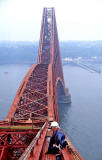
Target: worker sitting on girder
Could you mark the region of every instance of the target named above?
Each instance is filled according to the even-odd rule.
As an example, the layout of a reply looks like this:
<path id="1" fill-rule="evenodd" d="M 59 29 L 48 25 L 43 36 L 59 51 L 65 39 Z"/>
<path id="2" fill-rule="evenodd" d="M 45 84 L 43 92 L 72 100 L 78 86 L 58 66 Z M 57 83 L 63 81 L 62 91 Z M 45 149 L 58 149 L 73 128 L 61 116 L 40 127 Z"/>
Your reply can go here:
<path id="1" fill-rule="evenodd" d="M 52 121 L 54 122 L 51 122 L 51 127 L 54 133 L 53 134 L 50 139 L 50 141 L 48 149 L 48 153 L 51 154 L 55 154 L 59 153 L 60 148 L 59 150 L 60 147 L 62 149 L 65 148 L 67 144 L 68 146 L 67 140 L 66 142 L 65 136 L 62 130 L 59 126 L 57 122 L 56 121 Z"/>

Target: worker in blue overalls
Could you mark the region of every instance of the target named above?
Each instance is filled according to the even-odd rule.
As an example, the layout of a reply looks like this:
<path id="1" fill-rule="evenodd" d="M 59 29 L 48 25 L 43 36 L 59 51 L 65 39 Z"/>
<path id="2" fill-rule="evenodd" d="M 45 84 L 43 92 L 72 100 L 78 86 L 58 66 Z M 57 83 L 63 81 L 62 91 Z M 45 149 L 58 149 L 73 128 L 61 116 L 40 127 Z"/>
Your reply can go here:
<path id="1" fill-rule="evenodd" d="M 59 125 L 56 121 L 52 121 L 54 122 L 51 122 L 51 127 L 53 131 L 53 135 L 51 136 L 49 145 L 48 149 L 48 153 L 51 154 L 55 154 L 59 153 L 59 146 L 61 149 L 65 148 L 68 143 L 67 142 L 65 138 L 65 136 L 62 130 L 59 126 Z"/>

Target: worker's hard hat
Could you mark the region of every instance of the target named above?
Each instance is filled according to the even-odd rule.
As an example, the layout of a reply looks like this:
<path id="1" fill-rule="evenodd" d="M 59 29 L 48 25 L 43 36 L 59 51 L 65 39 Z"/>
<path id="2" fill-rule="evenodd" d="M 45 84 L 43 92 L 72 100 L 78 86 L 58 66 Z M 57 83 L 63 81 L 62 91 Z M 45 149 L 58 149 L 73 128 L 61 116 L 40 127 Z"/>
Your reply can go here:
<path id="1" fill-rule="evenodd" d="M 51 127 L 59 128 L 59 124 L 55 121 L 51 122 Z"/>

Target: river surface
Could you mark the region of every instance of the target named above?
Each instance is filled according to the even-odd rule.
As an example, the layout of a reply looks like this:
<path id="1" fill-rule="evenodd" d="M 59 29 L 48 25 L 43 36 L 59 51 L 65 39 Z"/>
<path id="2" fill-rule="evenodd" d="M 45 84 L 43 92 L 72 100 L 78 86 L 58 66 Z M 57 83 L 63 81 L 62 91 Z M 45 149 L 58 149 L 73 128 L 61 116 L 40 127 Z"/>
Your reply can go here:
<path id="1" fill-rule="evenodd" d="M 71 141 L 75 146 L 85 160 L 102 160 L 102 74 L 94 73 L 92 73 L 88 71 L 78 67 L 67 65 L 63 67 L 64 75 L 66 87 L 68 87 L 72 98 L 72 102 L 71 105 L 60 105 L 59 108 L 60 124 L 61 126 L 65 131 Z M 0 118 L 1 120 L 5 118 L 9 110 L 15 96 L 17 89 L 18 89 L 21 82 L 31 65 L 16 65 L 12 64 L 14 65 L 0 65 Z"/>

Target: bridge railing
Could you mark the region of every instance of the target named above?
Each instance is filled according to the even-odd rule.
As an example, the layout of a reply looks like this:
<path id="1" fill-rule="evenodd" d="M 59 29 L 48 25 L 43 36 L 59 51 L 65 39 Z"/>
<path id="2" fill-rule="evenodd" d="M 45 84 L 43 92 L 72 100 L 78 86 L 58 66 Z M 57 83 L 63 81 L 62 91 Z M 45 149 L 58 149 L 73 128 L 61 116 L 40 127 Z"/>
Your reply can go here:
<path id="1" fill-rule="evenodd" d="M 44 137 L 40 140 L 44 141 L 48 127 L 48 123 L 46 121 L 35 137 L 31 143 L 27 148 L 20 158 L 18 159 L 21 160 L 27 160 L 31 157 L 32 157 L 36 160 L 36 156 L 37 158 L 37 160 L 40 155 L 37 155 L 41 153 L 41 151 L 40 151 L 42 148 L 43 142 L 42 144 L 41 142 L 42 145 L 38 146 L 38 141 L 39 141 L 41 137 Z M 35 153 L 34 149 L 36 149 L 37 150 Z M 36 148 L 40 148 L 38 150 Z M 39 152 L 40 153 L 36 152 L 39 151 Z"/>

